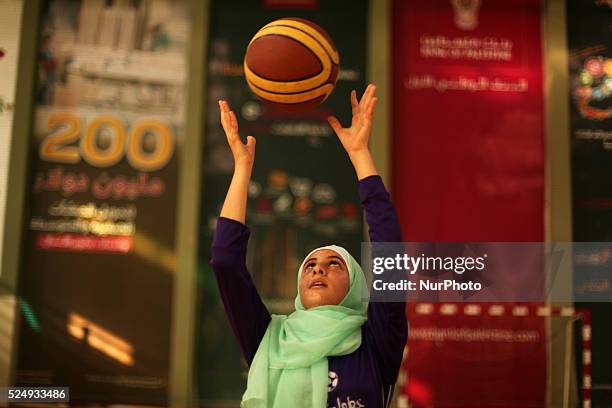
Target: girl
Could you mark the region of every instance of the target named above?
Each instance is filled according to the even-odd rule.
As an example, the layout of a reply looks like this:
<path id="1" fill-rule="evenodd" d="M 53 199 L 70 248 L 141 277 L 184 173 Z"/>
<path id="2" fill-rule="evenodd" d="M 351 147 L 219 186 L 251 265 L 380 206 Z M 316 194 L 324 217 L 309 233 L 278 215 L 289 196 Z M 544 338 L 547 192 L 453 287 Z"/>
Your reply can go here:
<path id="1" fill-rule="evenodd" d="M 270 315 L 255 287 L 245 264 L 249 231 L 245 224 L 248 186 L 254 161 L 256 140 L 248 135 L 246 145 L 239 138 L 237 119 L 226 101 L 220 101 L 221 122 L 233 155 L 235 164 L 233 177 L 219 217 L 213 243 L 211 261 L 225 309 L 244 356 L 250 367 L 246 391 L 241 402 L 241 407 L 333 407 L 337 408 L 388 407 L 398 373 L 407 336 L 407 326 L 404 303 L 364 303 L 361 298 L 366 282 L 360 266 L 345 249 L 334 245 L 317 248 L 306 256 L 298 271 L 298 294 L 295 300 L 295 311 L 288 316 Z M 374 85 L 369 85 L 359 102 L 354 90 L 351 94 L 352 122 L 350 127 L 344 129 L 334 116 L 328 119 L 347 153 L 356 171 L 361 202 L 364 208 L 371 242 L 402 242 L 402 236 L 395 211 L 375 166 L 368 147 L 376 101 Z"/>

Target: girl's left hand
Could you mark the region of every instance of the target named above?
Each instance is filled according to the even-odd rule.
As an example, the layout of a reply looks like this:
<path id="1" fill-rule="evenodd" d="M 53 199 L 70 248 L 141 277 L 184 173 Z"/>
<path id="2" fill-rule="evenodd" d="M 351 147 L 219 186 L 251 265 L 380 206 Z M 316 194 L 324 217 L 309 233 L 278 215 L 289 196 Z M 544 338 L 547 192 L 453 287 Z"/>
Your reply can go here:
<path id="1" fill-rule="evenodd" d="M 369 150 L 368 142 L 371 134 L 373 114 L 377 100 L 375 96 L 376 89 L 375 85 L 370 84 L 366 89 L 360 101 L 357 100 L 355 89 L 351 93 L 352 119 L 351 126 L 347 128 L 343 128 L 335 116 L 329 116 L 328 121 L 340 140 L 344 148 L 350 156 Z"/>

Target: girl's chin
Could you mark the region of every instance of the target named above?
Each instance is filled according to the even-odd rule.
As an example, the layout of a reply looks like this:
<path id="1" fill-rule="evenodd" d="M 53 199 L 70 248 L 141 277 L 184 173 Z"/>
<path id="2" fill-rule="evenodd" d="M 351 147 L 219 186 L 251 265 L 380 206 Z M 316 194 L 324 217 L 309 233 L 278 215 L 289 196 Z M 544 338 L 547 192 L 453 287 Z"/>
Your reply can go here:
<path id="1" fill-rule="evenodd" d="M 338 303 L 333 301 L 326 296 L 322 293 L 309 293 L 307 297 L 302 298 L 302 303 L 306 309 L 308 309 L 320 306 L 338 304 Z"/>

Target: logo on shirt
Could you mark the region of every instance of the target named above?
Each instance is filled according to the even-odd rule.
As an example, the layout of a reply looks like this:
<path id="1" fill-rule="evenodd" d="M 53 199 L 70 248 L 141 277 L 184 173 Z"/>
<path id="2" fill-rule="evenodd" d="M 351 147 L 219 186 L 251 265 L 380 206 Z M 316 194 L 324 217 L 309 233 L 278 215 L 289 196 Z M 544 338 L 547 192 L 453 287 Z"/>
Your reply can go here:
<path id="1" fill-rule="evenodd" d="M 337 387 L 339 380 L 338 374 L 332 371 L 328 371 L 328 392 L 334 391 L 333 390 Z"/>
<path id="2" fill-rule="evenodd" d="M 365 408 L 365 404 L 362 403 L 361 399 L 354 400 L 349 397 L 351 396 L 347 396 L 345 400 L 342 400 L 339 398 L 336 399 L 336 405 L 331 406 L 330 408 Z"/>

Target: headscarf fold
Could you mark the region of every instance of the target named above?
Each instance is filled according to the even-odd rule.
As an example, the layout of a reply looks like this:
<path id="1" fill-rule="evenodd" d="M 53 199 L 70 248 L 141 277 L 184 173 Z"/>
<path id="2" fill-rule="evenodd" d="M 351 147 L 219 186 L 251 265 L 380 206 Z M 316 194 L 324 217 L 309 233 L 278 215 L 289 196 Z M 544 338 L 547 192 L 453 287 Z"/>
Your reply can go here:
<path id="1" fill-rule="evenodd" d="M 364 274 L 359 264 L 344 248 L 334 245 L 314 249 L 304 259 L 298 271 L 298 292 L 295 302 L 295 312 L 289 315 L 273 315 L 249 370 L 247 388 L 242 399 L 241 408 L 310 408 L 327 407 L 328 362 L 327 357 L 345 355 L 354 352 L 361 344 L 361 327 L 367 319 L 367 302 L 363 301 L 362 297 L 367 285 Z M 349 275 L 349 290 L 339 305 L 328 305 L 305 309 L 300 300 L 299 284 L 305 262 L 313 252 L 328 248 L 341 256 L 347 266 Z"/>

